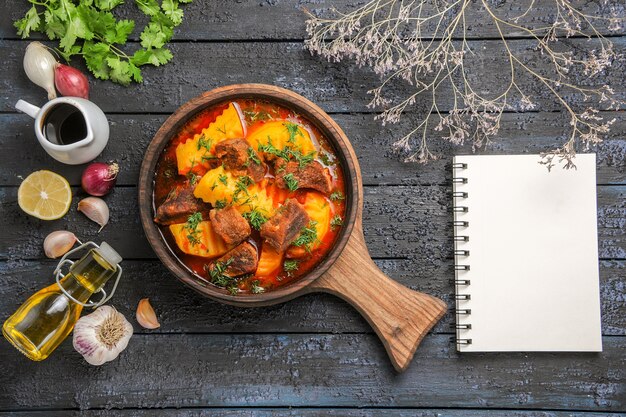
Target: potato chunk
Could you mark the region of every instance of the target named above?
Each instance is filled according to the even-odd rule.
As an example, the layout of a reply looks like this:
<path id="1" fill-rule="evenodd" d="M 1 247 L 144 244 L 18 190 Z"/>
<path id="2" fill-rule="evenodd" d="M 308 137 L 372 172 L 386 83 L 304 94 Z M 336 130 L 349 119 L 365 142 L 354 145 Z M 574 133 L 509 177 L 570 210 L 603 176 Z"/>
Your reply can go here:
<path id="1" fill-rule="evenodd" d="M 191 172 L 201 175 L 211 168 L 211 160 L 216 159 L 215 152 L 215 145 L 227 139 L 237 138 L 241 138 L 245 137 L 246 131 L 245 123 L 238 105 L 235 103 L 230 103 L 227 109 L 212 123 L 200 133 L 185 142 L 178 145 L 176 149 L 176 153 L 178 169 L 179 174 L 185 175 Z"/>
<path id="2" fill-rule="evenodd" d="M 197 256 L 211 258 L 225 254 L 229 249 L 224 241 L 215 231 L 212 226 L 210 221 L 201 221 L 197 226 L 194 233 L 190 233 L 187 223 L 169 225 L 169 227 L 179 249 L 184 253 Z M 193 236 L 194 242 L 190 241 L 190 236 Z"/>

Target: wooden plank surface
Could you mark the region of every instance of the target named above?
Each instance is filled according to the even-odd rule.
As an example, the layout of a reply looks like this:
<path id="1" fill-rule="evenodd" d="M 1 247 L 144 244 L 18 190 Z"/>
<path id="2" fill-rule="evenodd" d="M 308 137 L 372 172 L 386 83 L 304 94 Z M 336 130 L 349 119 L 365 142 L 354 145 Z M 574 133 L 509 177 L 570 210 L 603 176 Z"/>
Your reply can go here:
<path id="1" fill-rule="evenodd" d="M 157 312 L 161 325 L 159 329 L 147 333 L 220 333 L 235 332 L 258 333 L 372 333 L 371 329 L 356 311 L 338 298 L 324 294 L 305 296 L 284 304 L 265 308 L 245 309 L 223 305 L 205 298 L 184 286 L 161 263 L 149 261 L 127 261 L 123 263 L 126 275 L 120 284 L 113 302 L 116 308 L 127 317 L 133 317 L 139 300 L 148 297 Z M 454 276 L 452 261 L 443 261 L 438 265 L 427 266 L 416 260 L 379 260 L 375 262 L 389 276 L 408 287 L 431 294 L 445 300 L 452 309 L 454 289 L 449 281 Z M 0 317 L 8 317 L 30 294 L 52 282 L 51 274 L 56 261 L 0 261 L 0 293 L 13 295 L 0 304 Z M 626 263 L 622 261 L 600 261 L 600 281 L 602 317 L 602 331 L 604 335 L 626 336 L 626 290 L 623 279 L 626 274 Z M 432 332 L 450 334 L 454 318 L 452 313 L 448 312 Z M 141 328 L 135 331 L 146 333 Z"/>
<path id="2" fill-rule="evenodd" d="M 0 361 L 4 368 L 0 376 L 0 408 L 22 409 L 71 407 L 76 408 L 198 407 L 209 406 L 304 406 L 314 403 L 319 406 L 340 407 L 425 407 L 510 408 L 531 409 L 609 411 L 624 412 L 626 408 L 626 337 L 604 337 L 603 352 L 595 354 L 565 353 L 509 353 L 458 355 L 448 335 L 430 335 L 424 339 L 409 369 L 400 375 L 394 373 L 382 346 L 373 335 L 358 334 L 324 335 L 308 334 L 274 335 L 221 334 L 211 335 L 174 334 L 169 335 L 136 335 L 119 359 L 103 367 L 93 367 L 82 361 L 69 342 L 64 343 L 50 359 L 40 363 L 27 361 L 14 349 L 0 349 Z"/>
<path id="3" fill-rule="evenodd" d="M 451 160 L 454 155 L 472 153 L 471 145 L 455 146 L 443 142 L 433 145 L 433 149 L 441 158 L 425 166 L 403 162 L 402 158 L 391 151 L 392 142 L 403 135 L 418 119 L 416 114 L 410 113 L 400 124 L 383 126 L 370 114 L 333 114 L 334 118 L 350 138 L 359 160 L 365 185 L 418 185 L 446 185 L 451 183 Z M 0 147 L 5 151 L 0 153 L 0 186 L 17 186 L 36 167 L 49 169 L 66 177 L 72 185 L 79 185 L 82 170 L 55 161 L 38 145 L 33 132 L 33 121 L 25 114 L 0 114 Z M 505 115 L 500 133 L 488 147 L 480 152 L 486 154 L 540 153 L 554 149 L 557 144 L 556 138 L 565 137 L 569 130 L 568 120 L 559 113 L 510 113 Z M 117 185 L 136 185 L 143 154 L 154 134 L 166 119 L 167 115 L 115 115 L 108 115 L 111 127 L 110 143 L 98 160 L 105 161 L 114 160 L 119 163 L 121 170 Z M 626 140 L 622 134 L 626 129 L 626 112 L 603 112 L 602 116 L 617 119 L 605 141 L 597 150 L 597 184 L 626 184 Z M 22 155 L 18 159 L 13 155 Z M 433 138 L 438 133 L 432 132 Z"/>
<path id="4" fill-rule="evenodd" d="M 176 59 L 170 66 L 145 70 L 145 84 L 126 88 L 92 80 L 92 99 L 106 111 L 111 124 L 111 142 L 99 160 L 117 159 L 122 168 L 118 188 L 107 198 L 112 210 L 111 224 L 101 232 L 74 209 L 62 221 L 43 224 L 20 213 L 14 197 L 22 177 L 37 169 L 53 169 L 78 186 L 81 168 L 63 166 L 52 161 L 35 142 L 29 117 L 16 113 L 12 105 L 20 97 L 42 105 L 45 93 L 24 77 L 20 64 L 27 41 L 18 41 L 10 22 L 27 9 L 27 1 L 0 0 L 0 53 L 4 60 L 0 75 L 0 212 L 5 225 L 0 236 L 0 318 L 6 317 L 28 295 L 49 282 L 53 261 L 44 259 L 40 243 L 48 232 L 65 227 L 83 238 L 109 241 L 125 256 L 126 276 L 113 303 L 130 319 L 140 298 L 151 298 L 163 327 L 155 331 L 138 330 L 126 352 L 114 363 L 98 368 L 85 365 L 67 342 L 44 363 L 28 362 L 6 343 L 0 344 L 0 416 L 135 416 L 139 417 L 262 416 L 324 416 L 579 417 L 626 416 L 626 166 L 626 111 L 601 113 L 617 120 L 604 145 L 598 149 L 598 216 L 604 352 L 600 354 L 518 353 L 458 355 L 450 339 L 452 316 L 448 313 L 426 338 L 407 373 L 395 375 L 380 343 L 364 320 L 349 305 L 329 295 L 309 295 L 282 305 L 260 309 L 236 309 L 204 299 L 176 281 L 154 257 L 143 236 L 136 209 L 136 178 L 145 147 L 164 119 L 184 101 L 214 87 L 239 82 L 264 82 L 292 89 L 321 105 L 345 129 L 358 154 L 366 184 L 364 226 L 370 251 L 383 271 L 405 285 L 441 297 L 451 306 L 453 270 L 450 217 L 450 163 L 452 155 L 471 152 L 470 146 L 456 147 L 443 143 L 432 146 L 443 158 L 424 166 L 404 163 L 390 152 L 390 144 L 419 120 L 428 103 L 422 102 L 405 115 L 401 124 L 382 127 L 373 117 L 366 92 L 379 81 L 369 70 L 325 62 L 303 50 L 304 29 L 303 6 L 325 16 L 333 6 L 346 11 L 364 4 L 364 0 L 197 0 L 186 8 L 185 22 L 177 29 L 172 47 Z M 568 132 L 568 119 L 561 109 L 533 80 L 521 77 L 519 83 L 530 90 L 539 107 L 533 112 L 505 114 L 498 139 L 482 154 L 539 153 L 553 148 Z M 480 2 L 474 2 L 467 13 L 472 49 L 489 52 L 471 66 L 472 81 L 482 92 L 507 82 L 507 74 L 496 70 L 505 59 L 496 28 L 483 18 Z M 619 61 L 593 81 L 574 71 L 574 81 L 588 84 L 611 83 L 621 98 L 626 98 L 625 63 Z M 519 31 L 507 30 L 512 49 L 545 70 L 531 40 Z M 546 0 L 538 0 L 522 22 L 540 28 L 552 19 L 553 3 Z M 575 3 L 589 14 L 624 13 L 623 0 L 579 1 Z M 526 2 L 488 2 L 500 16 L 509 17 L 522 13 Z M 597 40 L 570 39 L 560 41 L 577 49 L 597 46 Z M 141 20 L 130 0 L 119 11 L 119 17 Z M 626 36 L 612 37 L 618 51 L 626 54 Z M 391 97 L 401 97 L 407 86 L 399 83 L 390 88 Z M 585 106 L 579 95 L 564 92 L 577 107 Z M 598 25 L 602 34 L 625 35 L 625 28 L 612 33 L 602 24 Z"/>
<path id="5" fill-rule="evenodd" d="M 361 1 L 348 0 L 261 1 L 257 0 L 217 0 L 207 1 L 197 0 L 190 4 L 183 6 L 185 15 L 183 24 L 176 30 L 174 40 L 246 40 L 269 39 L 303 39 L 305 34 L 305 8 L 315 14 L 324 17 L 330 17 L 332 8 L 345 12 L 349 12 L 365 3 Z M 467 38 L 499 37 L 498 29 L 491 20 L 484 19 L 484 9 L 479 1 L 471 5 L 466 12 L 466 19 L 468 23 Z M 16 39 L 17 35 L 12 25 L 13 21 L 22 17 L 30 6 L 26 1 L 2 0 L 0 6 L 9 13 L 0 14 L 0 38 Z M 550 2 L 537 2 L 519 22 L 532 28 L 541 28 L 553 22 L 556 8 Z M 581 12 L 592 15 L 606 15 L 620 6 L 620 0 L 612 0 L 604 2 L 590 2 L 578 0 L 572 2 Z M 529 1 L 493 3 L 490 7 L 502 18 L 512 18 L 525 12 Z M 137 20 L 137 29 L 133 35 L 132 39 L 138 39 L 137 33 L 147 20 L 129 0 L 126 5 L 116 9 L 116 13 L 120 18 Z M 601 34 L 623 34 L 624 30 L 609 30 L 607 21 L 599 20 L 596 27 Z M 529 36 L 522 31 L 505 26 L 503 29 L 508 37 Z"/>
<path id="6" fill-rule="evenodd" d="M 364 191 L 363 227 L 370 254 L 374 257 L 409 258 L 426 265 L 436 265 L 443 260 L 452 258 L 451 188 L 447 186 L 398 186 L 394 187 L 366 187 Z M 60 229 L 70 229 L 83 240 L 105 240 L 115 247 L 124 258 L 141 259 L 154 259 L 154 255 L 143 234 L 137 211 L 136 187 L 118 187 L 113 193 L 106 197 L 111 213 L 109 224 L 98 234 L 98 226 L 76 211 L 77 200 L 85 195 L 79 191 L 70 212 L 63 218 L 54 222 L 43 222 L 22 213 L 16 202 L 17 187 L 0 188 L 0 215 L 7 224 L 0 237 L 0 259 L 35 259 L 43 256 L 41 244 L 48 233 Z M 626 200 L 626 186 L 600 186 L 598 190 L 598 226 L 600 259 L 626 259 Z"/>
<path id="7" fill-rule="evenodd" d="M 337 409 L 327 408 L 304 408 L 300 407 L 252 409 L 248 408 L 216 408 L 198 409 L 120 410 L 60 411 L 24 411 L 0 412 L 1 417 L 21 417 L 25 416 L 36 417 L 160 417 L 164 416 L 173 417 L 311 417 L 373 417 L 377 416 L 400 417 L 437 417 L 441 416 L 452 417 L 609 417 L 625 417 L 625 413 L 603 413 L 559 411 L 498 410 L 480 410 L 443 408 L 439 409 L 411 409 L 365 408 L 354 409 L 344 408 Z"/>
<path id="8" fill-rule="evenodd" d="M 232 43 L 224 42 L 196 43 L 190 42 L 172 44 L 173 62 L 163 67 L 145 69 L 143 83 L 124 87 L 108 82 L 99 82 L 92 88 L 90 98 L 106 112 L 139 113 L 172 112 L 183 103 L 207 90 L 228 84 L 258 82 L 288 88 L 310 99 L 329 112 L 372 112 L 367 106 L 371 98 L 366 92 L 381 82 L 371 70 L 341 63 L 329 63 L 304 51 L 302 42 L 279 42 Z M 33 85 L 21 69 L 26 41 L 0 41 L 0 55 L 4 60 L 0 73 L 0 87 L 5 93 L 0 96 L 0 111 L 13 111 L 15 102 L 21 98 L 39 105 L 45 101 L 44 90 Z M 484 94 L 500 92 L 508 85 L 511 76 L 505 71 L 482 72 L 484 68 L 501 68 L 509 63 L 502 42 L 493 40 L 476 40 L 469 43 L 470 47 L 478 52 L 466 66 L 468 77 L 474 89 Z M 576 70 L 569 72 L 573 82 L 598 87 L 607 83 L 614 87 L 619 98 L 626 100 L 626 89 L 623 83 L 624 62 L 616 61 L 610 68 L 605 70 L 600 77 L 591 78 Z M 536 103 L 536 111 L 553 111 L 562 109 L 545 87 L 525 74 L 517 73 L 516 82 Z M 509 48 L 541 72 L 546 71 L 545 59 L 530 40 L 521 39 L 508 42 Z M 577 49 L 600 47 L 596 39 L 570 39 L 560 41 Z M 389 98 L 406 97 L 407 83 L 398 81 L 389 84 Z M 452 93 L 442 87 L 439 105 L 440 112 L 450 110 L 453 103 Z M 626 37 L 613 38 L 616 53 L 626 54 Z M 563 90 L 568 99 L 580 106 L 586 103 L 581 94 Z M 431 107 L 424 96 L 410 110 L 425 111 Z M 519 110 L 519 99 L 509 102 L 513 110 Z M 600 108 L 609 108 L 605 102 Z"/>

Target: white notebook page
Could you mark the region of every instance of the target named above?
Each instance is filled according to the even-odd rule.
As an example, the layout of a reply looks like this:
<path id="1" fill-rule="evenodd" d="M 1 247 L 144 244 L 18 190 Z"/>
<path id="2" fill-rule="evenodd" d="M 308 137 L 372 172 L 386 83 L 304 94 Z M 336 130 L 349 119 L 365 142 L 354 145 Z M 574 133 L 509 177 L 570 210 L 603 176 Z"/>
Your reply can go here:
<path id="1" fill-rule="evenodd" d="M 469 256 L 456 255 L 456 265 L 469 265 L 469 270 L 457 270 L 457 280 L 470 280 L 469 285 L 456 285 L 457 295 L 469 294 L 470 300 L 457 300 L 457 309 L 471 309 L 471 314 L 457 314 L 457 324 L 471 324 L 471 328 L 457 330 L 458 340 L 471 339 L 471 344 L 457 344 L 457 350 L 464 352 L 497 351 L 602 351 L 599 287 L 596 205 L 596 173 L 595 154 L 578 154 L 575 159 L 577 170 L 563 170 L 559 164 L 549 172 L 536 155 L 492 156 L 456 156 L 454 164 L 466 164 L 466 168 L 454 168 L 454 177 L 467 178 L 467 183 L 454 183 L 455 195 L 463 191 L 468 197 L 454 197 L 454 206 L 468 207 L 467 212 L 455 212 L 455 221 L 468 221 L 468 227 L 455 226 L 455 237 L 468 236 L 469 241 L 455 241 L 455 250 L 469 250 Z"/>

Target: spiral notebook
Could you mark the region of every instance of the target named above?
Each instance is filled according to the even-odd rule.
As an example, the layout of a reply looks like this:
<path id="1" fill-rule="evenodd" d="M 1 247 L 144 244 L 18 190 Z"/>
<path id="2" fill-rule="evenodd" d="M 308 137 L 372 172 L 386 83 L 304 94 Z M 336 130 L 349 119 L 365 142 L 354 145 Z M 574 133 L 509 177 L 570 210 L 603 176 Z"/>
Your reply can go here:
<path id="1" fill-rule="evenodd" d="M 596 173 L 595 154 L 578 154 L 575 159 L 576 169 L 565 170 L 558 164 L 549 172 L 536 155 L 490 156 L 458 156 L 454 158 L 453 177 L 456 289 L 457 351 L 464 352 L 509 351 L 602 351 L 599 286 L 596 205 Z"/>

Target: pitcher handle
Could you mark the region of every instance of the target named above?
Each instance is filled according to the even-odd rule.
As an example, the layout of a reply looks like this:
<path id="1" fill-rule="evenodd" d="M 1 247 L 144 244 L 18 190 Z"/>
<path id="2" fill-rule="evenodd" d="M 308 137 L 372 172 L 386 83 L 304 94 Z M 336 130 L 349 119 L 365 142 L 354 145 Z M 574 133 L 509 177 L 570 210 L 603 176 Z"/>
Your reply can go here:
<path id="1" fill-rule="evenodd" d="M 36 118 L 40 110 L 40 108 L 25 101 L 20 99 L 15 105 L 15 108 L 20 111 L 28 115 L 34 119 Z"/>

